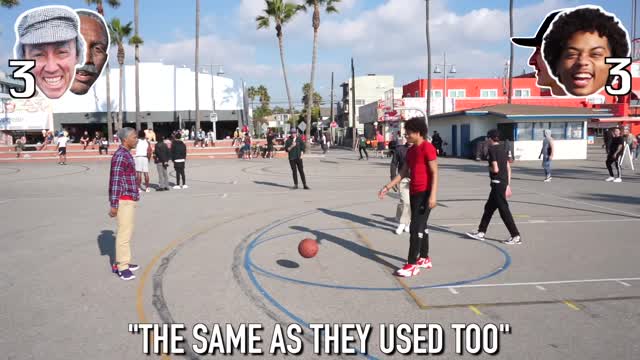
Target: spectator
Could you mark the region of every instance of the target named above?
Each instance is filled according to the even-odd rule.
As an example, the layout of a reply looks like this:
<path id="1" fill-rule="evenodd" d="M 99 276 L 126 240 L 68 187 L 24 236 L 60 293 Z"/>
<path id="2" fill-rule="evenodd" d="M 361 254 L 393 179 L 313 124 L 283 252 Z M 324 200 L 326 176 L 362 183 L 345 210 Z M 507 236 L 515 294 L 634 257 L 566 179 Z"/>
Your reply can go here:
<path id="1" fill-rule="evenodd" d="M 85 130 L 80 140 L 81 145 L 82 143 L 83 149 L 85 151 L 88 146 L 90 141 L 88 132 L 86 131 Z"/>

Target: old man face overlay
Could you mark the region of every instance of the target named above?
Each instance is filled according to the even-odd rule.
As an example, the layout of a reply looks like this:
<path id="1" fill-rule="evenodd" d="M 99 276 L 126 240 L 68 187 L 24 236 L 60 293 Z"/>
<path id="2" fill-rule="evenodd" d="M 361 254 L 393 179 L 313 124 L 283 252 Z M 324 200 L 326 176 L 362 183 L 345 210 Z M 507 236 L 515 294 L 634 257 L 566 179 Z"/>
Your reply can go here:
<path id="1" fill-rule="evenodd" d="M 99 76 L 108 58 L 108 45 L 109 39 L 103 23 L 96 18 L 83 14 L 79 14 L 80 22 L 80 31 L 86 43 L 86 49 L 85 64 L 77 69 L 74 81 L 71 90 L 74 94 L 83 95 L 87 93 Z"/>

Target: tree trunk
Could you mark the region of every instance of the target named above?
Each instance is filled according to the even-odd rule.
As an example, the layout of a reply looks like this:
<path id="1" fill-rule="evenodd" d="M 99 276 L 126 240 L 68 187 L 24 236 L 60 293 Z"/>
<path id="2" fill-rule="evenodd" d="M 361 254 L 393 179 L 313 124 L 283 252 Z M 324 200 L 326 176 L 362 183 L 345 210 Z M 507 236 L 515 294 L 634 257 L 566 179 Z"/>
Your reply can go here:
<path id="1" fill-rule="evenodd" d="M 431 93 L 432 87 L 431 72 L 432 74 L 431 65 L 430 28 L 429 18 L 430 6 L 430 1 L 426 0 L 426 27 L 425 31 L 426 33 L 427 55 L 427 85 L 426 108 L 426 113 L 427 119 L 430 115 L 431 109 Z M 446 71 L 446 69 L 443 70 Z M 428 124 L 428 118 L 427 121 Z"/>
<path id="2" fill-rule="evenodd" d="M 135 43 L 135 107 L 136 131 L 141 131 L 140 114 L 140 109 L 139 86 L 139 61 L 140 55 L 139 48 L 139 44 Z M 139 25 L 139 0 L 134 0 L 134 33 L 136 37 L 138 37 Z M 149 128 L 149 124 L 147 127 Z"/>
<path id="3" fill-rule="evenodd" d="M 196 0 L 196 26 L 195 49 L 195 100 L 196 122 L 196 133 L 199 131 L 200 127 L 199 98 L 199 83 L 198 79 L 199 69 L 199 48 L 200 14 L 200 1 Z"/>
<path id="4" fill-rule="evenodd" d="M 279 37 L 278 35 L 278 39 L 280 54 L 281 62 L 285 85 L 288 99 L 289 111 L 290 116 L 292 119 L 293 115 L 293 108 L 289 85 L 285 66 L 284 56 L 283 43 L 282 35 L 281 33 Z"/>
<path id="5" fill-rule="evenodd" d="M 508 92 L 508 103 L 510 104 L 512 103 L 513 87 L 513 73 L 514 51 L 514 44 L 510 40 L 510 56 L 508 74 L 509 79 Z M 510 39 L 514 37 L 513 14 L 513 0 L 509 0 L 509 13 L 510 35 Z"/>
<path id="6" fill-rule="evenodd" d="M 110 69 L 109 62 L 107 61 L 105 74 L 106 80 L 106 98 L 107 104 L 106 102 L 107 130 L 107 134 L 108 138 L 107 138 L 109 142 L 113 141 L 113 118 L 111 112 L 111 108 L 110 85 Z"/>
<path id="7" fill-rule="evenodd" d="M 118 123 L 118 129 L 122 128 L 123 126 L 123 103 L 124 81 L 124 62 L 120 62 L 120 71 L 119 92 L 119 102 Z"/>
<path id="8" fill-rule="evenodd" d="M 319 21 L 319 9 L 316 1 L 313 17 L 314 36 L 313 41 L 313 47 L 312 62 L 310 84 L 308 95 L 307 104 L 308 104 L 306 122 L 306 141 L 307 151 L 310 152 L 310 148 L 311 118 L 313 106 L 314 82 L 316 68 L 317 58 L 318 39 Z"/>

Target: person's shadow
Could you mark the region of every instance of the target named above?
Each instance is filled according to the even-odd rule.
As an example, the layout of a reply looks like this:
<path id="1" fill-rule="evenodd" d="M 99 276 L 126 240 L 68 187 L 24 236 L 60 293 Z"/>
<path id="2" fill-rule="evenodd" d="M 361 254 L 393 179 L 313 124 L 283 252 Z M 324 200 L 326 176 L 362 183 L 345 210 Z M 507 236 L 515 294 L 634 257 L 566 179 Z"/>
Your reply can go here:
<path id="1" fill-rule="evenodd" d="M 406 260 L 397 256 L 371 249 L 356 243 L 321 231 L 314 230 L 301 226 L 291 226 L 290 228 L 297 231 L 311 233 L 318 243 L 320 244 L 324 241 L 331 242 L 357 254 L 364 258 L 378 263 L 391 269 L 395 269 L 399 266 L 393 264 L 386 260 L 381 258 L 381 256 L 400 262 L 402 264 L 406 262 Z"/>
<path id="2" fill-rule="evenodd" d="M 388 223 L 373 219 L 364 217 L 350 213 L 341 211 L 338 211 L 322 208 L 317 209 L 325 214 L 333 216 L 342 219 L 351 221 L 359 224 L 365 226 L 377 228 L 384 230 L 392 231 L 396 230 L 394 226 Z"/>
<path id="3" fill-rule="evenodd" d="M 108 256 L 109 264 L 109 269 L 115 262 L 115 238 L 113 230 L 102 230 L 98 236 L 97 241 L 101 256 Z"/>

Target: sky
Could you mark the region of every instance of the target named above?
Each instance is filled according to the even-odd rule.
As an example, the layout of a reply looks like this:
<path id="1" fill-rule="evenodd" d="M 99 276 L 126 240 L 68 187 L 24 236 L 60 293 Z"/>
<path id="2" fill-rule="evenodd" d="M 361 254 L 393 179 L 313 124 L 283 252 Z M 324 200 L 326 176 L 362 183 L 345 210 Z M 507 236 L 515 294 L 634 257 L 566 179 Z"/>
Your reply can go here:
<path id="1" fill-rule="evenodd" d="M 354 57 L 356 76 L 369 74 L 394 75 L 397 88 L 426 76 L 425 0 L 343 0 L 337 4 L 339 14 L 321 14 L 316 79 L 316 90 L 325 100 L 329 101 L 331 86 L 331 73 L 334 72 L 334 98 L 337 102 L 341 96 L 340 84 L 350 78 L 350 58 Z M 286 107 L 287 100 L 281 67 L 278 44 L 274 27 L 257 31 L 255 19 L 265 6 L 263 0 L 201 0 L 200 64 L 222 64 L 226 76 L 238 81 L 243 80 L 249 85 L 266 85 L 274 105 Z M 509 56 L 509 0 L 431 0 L 430 17 L 432 64 L 442 63 L 443 53 L 447 53 L 447 63 L 455 65 L 458 78 L 501 77 Z M 140 35 L 146 43 L 141 47 L 141 61 L 191 66 L 195 61 L 195 0 L 140 0 Z M 302 85 L 310 80 L 313 38 L 311 11 L 299 13 L 283 30 L 285 61 L 294 104 L 301 104 Z M 592 4 L 601 6 L 606 10 L 617 15 L 632 36 L 631 0 L 607 0 L 589 1 L 567 0 L 514 0 L 514 36 L 533 36 L 546 14 L 556 9 Z M 15 40 L 14 23 L 21 13 L 34 7 L 48 5 L 65 5 L 74 8 L 88 8 L 84 0 L 22 0 L 18 7 L 0 10 L 0 68 L 6 71 Z M 117 17 L 124 22 L 133 21 L 133 0 L 123 0 L 123 5 L 116 9 L 105 8 L 106 19 Z M 514 76 L 532 70 L 526 63 L 531 51 L 515 46 Z M 127 47 L 126 62 L 133 63 L 133 50 Z M 116 50 L 112 47 L 110 62 L 116 66 Z M 443 76 L 435 73 L 432 78 Z M 299 3 L 303 0 L 288 0 Z"/>

